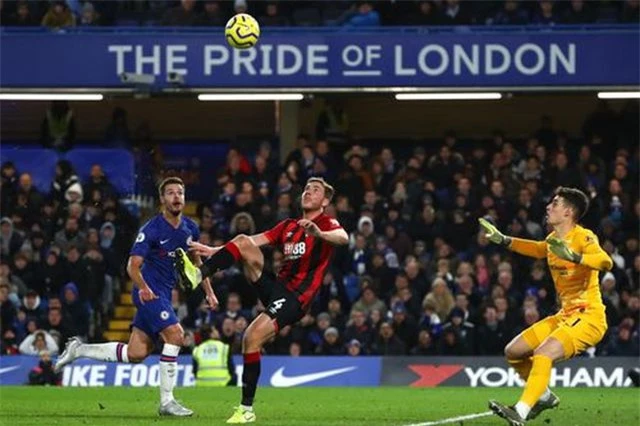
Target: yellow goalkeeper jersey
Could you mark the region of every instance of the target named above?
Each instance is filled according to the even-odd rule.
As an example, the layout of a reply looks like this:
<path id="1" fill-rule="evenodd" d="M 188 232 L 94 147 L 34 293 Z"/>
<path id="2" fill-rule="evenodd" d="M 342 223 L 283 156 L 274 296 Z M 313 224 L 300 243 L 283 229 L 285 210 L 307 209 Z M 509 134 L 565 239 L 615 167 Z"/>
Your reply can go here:
<path id="1" fill-rule="evenodd" d="M 541 259 L 546 257 L 551 273 L 557 294 L 561 302 L 561 314 L 570 314 L 577 309 L 587 307 L 604 307 L 599 286 L 598 274 L 599 270 L 611 270 L 613 263 L 611 258 L 600 246 L 596 235 L 591 231 L 577 224 L 563 239 L 566 245 L 573 251 L 582 255 L 582 262 L 578 264 L 561 259 L 548 250 L 546 241 L 536 241 L 513 238 L 510 248 L 515 252 L 525 255 Z M 548 237 L 560 238 L 553 231 Z"/>

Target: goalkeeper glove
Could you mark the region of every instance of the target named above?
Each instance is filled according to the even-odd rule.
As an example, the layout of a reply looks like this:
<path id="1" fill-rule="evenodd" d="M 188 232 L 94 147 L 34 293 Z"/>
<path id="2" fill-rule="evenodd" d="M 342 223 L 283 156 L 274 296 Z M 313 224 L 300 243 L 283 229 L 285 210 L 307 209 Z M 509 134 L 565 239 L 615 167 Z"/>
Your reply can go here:
<path id="1" fill-rule="evenodd" d="M 573 251 L 559 238 L 550 237 L 546 240 L 549 249 L 553 254 L 562 259 L 568 261 L 575 263 L 581 263 L 582 257 L 581 255 Z"/>
<path id="2" fill-rule="evenodd" d="M 511 242 L 511 238 L 503 234 L 492 224 L 484 218 L 479 218 L 479 223 L 485 233 L 486 238 L 490 241 L 497 244 L 508 246 Z"/>

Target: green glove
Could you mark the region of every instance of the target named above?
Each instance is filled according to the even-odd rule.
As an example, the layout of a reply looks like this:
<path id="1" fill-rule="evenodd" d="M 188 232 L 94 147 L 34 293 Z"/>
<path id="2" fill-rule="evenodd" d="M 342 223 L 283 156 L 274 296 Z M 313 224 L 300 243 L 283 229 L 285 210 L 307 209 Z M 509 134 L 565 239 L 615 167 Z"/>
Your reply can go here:
<path id="1" fill-rule="evenodd" d="M 483 218 L 478 219 L 480 225 L 484 231 L 486 237 L 492 242 L 498 244 L 505 245 L 509 245 L 511 242 L 511 238 L 503 234 L 492 224 Z"/>
<path id="2" fill-rule="evenodd" d="M 566 246 L 563 240 L 558 238 L 550 237 L 546 240 L 549 250 L 554 254 L 560 258 L 574 263 L 580 263 L 582 258 L 580 254 L 576 253 Z"/>

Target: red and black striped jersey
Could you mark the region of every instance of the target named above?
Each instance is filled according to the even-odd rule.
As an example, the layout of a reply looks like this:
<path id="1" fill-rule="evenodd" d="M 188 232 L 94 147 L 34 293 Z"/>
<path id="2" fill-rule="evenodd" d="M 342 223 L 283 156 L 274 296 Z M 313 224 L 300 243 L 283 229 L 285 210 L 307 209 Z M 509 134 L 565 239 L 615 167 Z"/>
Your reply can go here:
<path id="1" fill-rule="evenodd" d="M 264 233 L 272 245 L 278 246 L 284 255 L 282 266 L 278 274 L 278 278 L 286 287 L 290 291 L 296 294 L 304 310 L 309 305 L 320 288 L 327 268 L 334 252 L 333 245 L 321 239 L 306 234 L 303 227 L 296 223 L 301 219 L 285 219 L 269 230 Z M 342 228 L 337 220 L 323 213 L 312 220 L 321 231 L 330 231 Z"/>

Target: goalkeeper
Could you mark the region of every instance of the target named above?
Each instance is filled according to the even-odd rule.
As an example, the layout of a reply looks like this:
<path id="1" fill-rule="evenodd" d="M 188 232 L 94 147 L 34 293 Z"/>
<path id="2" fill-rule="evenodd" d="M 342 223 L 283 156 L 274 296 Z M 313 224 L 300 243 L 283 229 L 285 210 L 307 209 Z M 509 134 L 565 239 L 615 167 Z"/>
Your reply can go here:
<path id="1" fill-rule="evenodd" d="M 517 253 L 539 259 L 546 258 L 561 305 L 559 312 L 536 323 L 515 337 L 505 348 L 506 360 L 519 374 L 526 383 L 522 395 L 514 407 L 494 401 L 489 402 L 490 409 L 513 426 L 519 426 L 539 415 L 544 410 L 557 407 L 560 399 L 548 389 L 553 362 L 571 358 L 600 342 L 607 329 L 605 311 L 598 283 L 598 272 L 612 269 L 612 260 L 600 246 L 593 232 L 577 224 L 588 209 L 589 202 L 587 197 L 582 191 L 573 188 L 559 187 L 546 209 L 547 224 L 554 229 L 544 241 L 537 241 L 514 238 L 504 235 L 494 226 L 484 219 L 478 219 L 490 242 L 502 245 Z"/>

